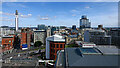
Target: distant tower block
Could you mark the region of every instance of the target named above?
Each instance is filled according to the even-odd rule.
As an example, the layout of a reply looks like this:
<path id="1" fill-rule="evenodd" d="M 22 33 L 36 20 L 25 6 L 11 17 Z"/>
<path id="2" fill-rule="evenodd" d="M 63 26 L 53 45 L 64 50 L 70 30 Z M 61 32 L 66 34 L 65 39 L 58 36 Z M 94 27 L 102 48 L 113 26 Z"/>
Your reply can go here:
<path id="1" fill-rule="evenodd" d="M 17 32 L 18 30 L 18 11 L 16 9 L 15 18 L 15 26 Z"/>

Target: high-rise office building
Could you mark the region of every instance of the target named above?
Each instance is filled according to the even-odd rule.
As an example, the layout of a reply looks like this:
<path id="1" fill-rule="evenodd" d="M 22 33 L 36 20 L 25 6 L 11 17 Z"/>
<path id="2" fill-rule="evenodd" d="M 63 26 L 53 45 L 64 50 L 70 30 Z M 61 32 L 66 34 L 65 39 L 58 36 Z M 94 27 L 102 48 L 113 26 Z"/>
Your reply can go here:
<path id="1" fill-rule="evenodd" d="M 46 30 L 46 26 L 44 24 L 40 24 L 39 26 L 38 24 L 38 30 Z"/>
<path id="2" fill-rule="evenodd" d="M 90 23 L 88 18 L 87 20 L 87 16 L 83 15 L 80 20 L 80 29 L 85 28 L 90 28 L 91 26 L 91 21 Z"/>
<path id="3" fill-rule="evenodd" d="M 41 41 L 44 45 L 45 43 L 46 35 L 46 31 L 44 30 L 35 30 L 34 33 L 34 43 L 37 41 Z"/>
<path id="4" fill-rule="evenodd" d="M 120 41 L 119 43 L 120 37 L 120 29 L 116 28 L 110 28 L 112 29 L 108 30 L 107 34 L 111 36 L 111 44 L 113 44 L 119 47 L 120 49 Z"/>
<path id="5" fill-rule="evenodd" d="M 98 30 L 92 29 L 94 30 L 88 30 L 84 31 L 84 42 L 93 42 L 98 45 L 111 45 L 111 36 L 108 36 L 104 30 Z"/>
<path id="6" fill-rule="evenodd" d="M 1 26 L 0 29 L 0 37 L 11 34 L 14 34 L 15 31 L 8 26 Z"/>

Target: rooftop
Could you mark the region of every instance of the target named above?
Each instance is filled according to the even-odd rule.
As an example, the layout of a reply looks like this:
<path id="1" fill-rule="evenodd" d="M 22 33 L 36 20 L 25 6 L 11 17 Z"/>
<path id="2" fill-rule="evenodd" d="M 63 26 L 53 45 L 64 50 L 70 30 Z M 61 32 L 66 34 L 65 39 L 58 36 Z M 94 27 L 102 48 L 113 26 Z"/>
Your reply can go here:
<path id="1" fill-rule="evenodd" d="M 91 29 L 93 30 L 88 30 L 86 31 L 93 32 L 106 32 L 103 30 Z"/>
<path id="2" fill-rule="evenodd" d="M 118 55 L 100 55 L 102 54 L 91 55 L 81 54 L 81 53 L 77 51 L 76 53 L 76 49 L 78 48 L 66 48 L 66 54 L 68 55 L 67 59 L 68 61 L 68 65 L 71 66 L 118 66 Z M 92 53 L 96 53 L 96 51 L 90 49 L 91 53 L 92 51 Z M 87 50 L 82 50 L 82 52 L 84 52 L 89 51 L 89 49 Z"/>
<path id="3" fill-rule="evenodd" d="M 97 49 L 93 48 L 79 48 L 79 50 L 80 50 L 82 54 L 100 54 L 100 53 Z"/>
<path id="4" fill-rule="evenodd" d="M 112 47 L 109 49 L 109 46 L 107 51 L 107 49 L 101 49 L 101 50 L 96 47 L 97 48 L 66 48 L 65 51 L 59 52 L 61 53 L 60 56 L 58 54 L 58 58 L 62 59 L 61 60 L 57 60 L 57 62 L 56 66 L 66 65 L 67 66 L 118 66 L 118 58 L 120 55 L 118 54 L 106 54 L 106 52 L 115 53 L 116 53 L 116 51 L 117 47 L 115 50 L 114 47 Z M 63 58 L 63 56 L 64 52 L 65 54 Z M 67 63 L 62 62 L 64 61 Z M 102 48 L 103 47 L 101 47 L 98 48 Z M 113 50 L 111 50 L 112 48 L 113 48 Z"/>
<path id="5" fill-rule="evenodd" d="M 119 50 L 116 46 L 106 45 L 108 46 L 104 45 L 98 45 L 96 48 L 100 50 L 102 53 L 106 55 L 106 54 L 113 55 L 118 55 L 119 54 L 120 55 L 119 51 L 120 53 L 120 48 Z"/>
<path id="6" fill-rule="evenodd" d="M 48 37 L 47 40 L 52 41 L 58 41 L 65 42 L 65 38 L 64 40 L 63 36 L 58 35 L 55 35 Z"/>
<path id="7" fill-rule="evenodd" d="M 45 30 L 34 30 L 34 32 L 45 32 Z"/>
<path id="8" fill-rule="evenodd" d="M 13 38 L 15 36 L 4 36 L 1 38 Z"/>
<path id="9" fill-rule="evenodd" d="M 9 28 L 9 26 L 1 26 L 1 28 Z"/>
<path id="10" fill-rule="evenodd" d="M 86 44 L 95 44 L 92 42 L 88 42 L 78 41 L 74 41 L 79 45 L 81 44 L 79 43 Z"/>
<path id="11" fill-rule="evenodd" d="M 76 38 L 79 36 L 75 35 L 70 35 L 67 37 Z"/>

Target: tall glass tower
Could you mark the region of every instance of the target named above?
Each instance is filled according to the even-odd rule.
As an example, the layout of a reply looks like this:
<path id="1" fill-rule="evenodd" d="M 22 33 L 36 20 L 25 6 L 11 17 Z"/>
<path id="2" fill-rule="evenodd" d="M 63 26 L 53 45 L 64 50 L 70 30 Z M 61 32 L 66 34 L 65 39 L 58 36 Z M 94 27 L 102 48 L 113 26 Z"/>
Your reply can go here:
<path id="1" fill-rule="evenodd" d="M 91 26 L 91 21 L 90 23 L 88 18 L 87 20 L 87 16 L 83 15 L 80 20 L 80 29 L 85 28 L 90 28 Z"/>

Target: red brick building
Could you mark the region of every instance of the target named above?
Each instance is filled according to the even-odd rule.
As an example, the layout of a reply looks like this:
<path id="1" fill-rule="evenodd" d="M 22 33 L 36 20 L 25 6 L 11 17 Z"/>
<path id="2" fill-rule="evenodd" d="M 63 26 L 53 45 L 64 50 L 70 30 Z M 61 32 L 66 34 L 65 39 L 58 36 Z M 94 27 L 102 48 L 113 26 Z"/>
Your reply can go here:
<path id="1" fill-rule="evenodd" d="M 13 48 L 13 44 L 15 36 L 14 35 L 12 36 L 3 36 L 2 39 L 2 43 L 3 49 L 4 51 L 9 50 Z"/>
<path id="2" fill-rule="evenodd" d="M 52 59 L 56 60 L 57 56 L 57 51 L 61 50 L 65 48 L 65 43 L 63 42 L 52 42 L 51 40 L 50 45 L 50 59 Z"/>
<path id="3" fill-rule="evenodd" d="M 25 32 L 21 32 L 21 46 L 23 44 L 27 44 L 27 33 Z"/>
<path id="4" fill-rule="evenodd" d="M 32 40 L 32 30 L 31 32 L 30 28 L 24 28 L 22 29 L 21 30 L 21 46 L 23 44 L 27 44 L 28 46 L 29 48 Z"/>
<path id="5" fill-rule="evenodd" d="M 49 59 L 56 60 L 57 56 L 57 51 L 62 50 L 65 48 L 65 40 L 62 36 L 58 35 L 53 35 L 53 36 L 46 38 L 46 59 Z"/>

